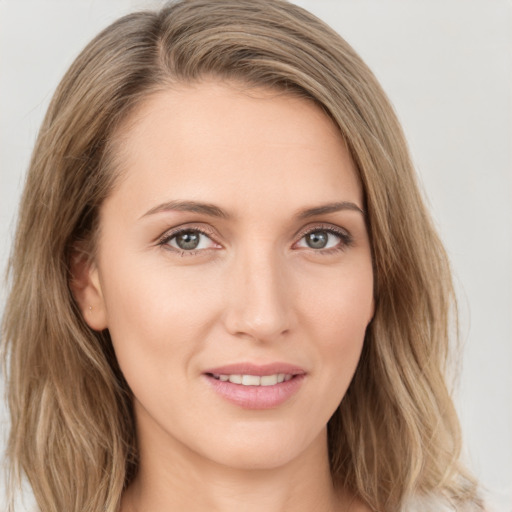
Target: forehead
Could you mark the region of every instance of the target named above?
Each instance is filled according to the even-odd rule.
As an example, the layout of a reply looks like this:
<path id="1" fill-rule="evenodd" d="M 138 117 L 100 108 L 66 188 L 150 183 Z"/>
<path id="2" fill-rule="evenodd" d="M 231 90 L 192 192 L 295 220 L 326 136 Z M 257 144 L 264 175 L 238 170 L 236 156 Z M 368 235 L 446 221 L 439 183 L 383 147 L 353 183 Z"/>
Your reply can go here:
<path id="1" fill-rule="evenodd" d="M 321 200 L 354 200 L 362 207 L 362 191 L 357 171 L 339 131 L 333 122 L 313 101 L 270 89 L 249 87 L 238 84 L 211 81 L 177 86 L 151 95 L 129 117 L 116 134 L 115 152 L 117 164 L 122 178 L 115 194 L 125 194 L 126 198 L 145 195 L 148 201 L 171 198 L 206 200 L 219 199 L 238 209 L 256 197 L 283 204 L 288 197 L 305 204 Z"/>

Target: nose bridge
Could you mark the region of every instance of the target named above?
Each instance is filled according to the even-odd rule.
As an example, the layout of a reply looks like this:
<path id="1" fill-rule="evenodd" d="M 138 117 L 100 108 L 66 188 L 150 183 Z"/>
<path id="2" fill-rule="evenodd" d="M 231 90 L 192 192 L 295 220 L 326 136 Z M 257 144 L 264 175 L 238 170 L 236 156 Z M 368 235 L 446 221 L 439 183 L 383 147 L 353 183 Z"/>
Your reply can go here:
<path id="1" fill-rule="evenodd" d="M 239 335 L 244 334 L 259 341 L 271 340 L 286 332 L 291 326 L 292 305 L 289 299 L 290 293 L 286 270 L 283 260 L 269 244 L 260 243 L 257 247 L 250 243 L 248 248 L 241 249 L 234 257 L 230 271 L 230 285 L 229 290 L 230 300 L 226 318 L 227 329 L 233 334 Z"/>

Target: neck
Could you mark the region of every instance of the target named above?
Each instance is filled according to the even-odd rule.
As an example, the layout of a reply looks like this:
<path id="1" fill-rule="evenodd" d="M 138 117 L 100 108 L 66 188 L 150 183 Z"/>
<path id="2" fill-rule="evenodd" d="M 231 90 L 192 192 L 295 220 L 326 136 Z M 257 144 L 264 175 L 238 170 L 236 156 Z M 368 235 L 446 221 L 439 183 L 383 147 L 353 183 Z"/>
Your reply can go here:
<path id="1" fill-rule="evenodd" d="M 343 504 L 344 500 L 336 491 L 332 483 L 329 467 L 326 433 L 324 430 L 299 456 L 277 467 L 253 469 L 245 467 L 234 468 L 206 459 L 175 440 L 169 440 L 168 436 L 154 432 L 150 435 L 139 436 L 140 465 L 138 474 L 123 496 L 121 512 L 140 512 L 148 510 L 155 512 L 166 512 L 170 510 L 238 512 L 242 510 L 246 512 L 282 512 L 292 510 L 296 512 L 329 512 L 349 510 Z"/>

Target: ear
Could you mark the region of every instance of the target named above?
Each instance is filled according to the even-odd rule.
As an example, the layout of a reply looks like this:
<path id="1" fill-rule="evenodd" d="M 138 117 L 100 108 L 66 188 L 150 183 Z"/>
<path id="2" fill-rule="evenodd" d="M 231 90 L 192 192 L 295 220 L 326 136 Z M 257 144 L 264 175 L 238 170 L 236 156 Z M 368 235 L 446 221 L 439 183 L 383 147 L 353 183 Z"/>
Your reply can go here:
<path id="1" fill-rule="evenodd" d="M 91 329 L 98 331 L 108 328 L 106 311 L 98 269 L 91 257 L 84 251 L 77 249 L 73 251 L 70 263 L 71 276 L 70 281 L 70 289 L 78 305 L 84 319 Z"/>

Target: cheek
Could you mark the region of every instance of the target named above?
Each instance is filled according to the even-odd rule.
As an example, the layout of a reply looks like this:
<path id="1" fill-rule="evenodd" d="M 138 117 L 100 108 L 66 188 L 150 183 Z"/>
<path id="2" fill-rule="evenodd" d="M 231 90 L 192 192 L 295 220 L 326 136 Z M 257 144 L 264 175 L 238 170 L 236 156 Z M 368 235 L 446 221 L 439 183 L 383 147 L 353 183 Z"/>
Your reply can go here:
<path id="1" fill-rule="evenodd" d="M 330 333 L 329 338 L 337 337 L 341 340 L 359 339 L 364 332 L 373 315 L 373 275 L 370 261 L 364 261 L 359 264 L 349 266 L 329 275 L 317 276 L 315 287 L 312 281 L 307 288 L 310 292 L 303 295 L 304 301 L 308 301 L 303 311 L 308 311 L 308 316 L 318 329 L 325 330 Z"/>
<path id="2" fill-rule="evenodd" d="M 344 272 L 329 280 L 324 280 L 324 287 L 323 291 L 318 290 L 314 293 L 309 294 L 303 310 L 307 312 L 309 336 L 316 341 L 319 356 L 322 360 L 324 386 L 332 386 L 333 392 L 339 396 L 344 394 L 349 385 L 358 363 L 364 341 L 366 329 L 373 315 L 373 277 L 370 263 L 355 272 Z"/>
<path id="3" fill-rule="evenodd" d="M 107 310 L 108 327 L 119 364 L 129 383 L 135 385 L 140 376 L 149 375 L 162 382 L 168 381 L 171 374 L 187 372 L 187 363 L 201 348 L 201 340 L 205 340 L 212 302 L 207 294 L 198 289 L 201 284 L 200 280 L 190 279 L 186 272 L 178 272 L 152 264 L 142 263 L 136 258 L 123 260 L 114 260 L 118 264 L 105 267 L 104 297 Z"/>

